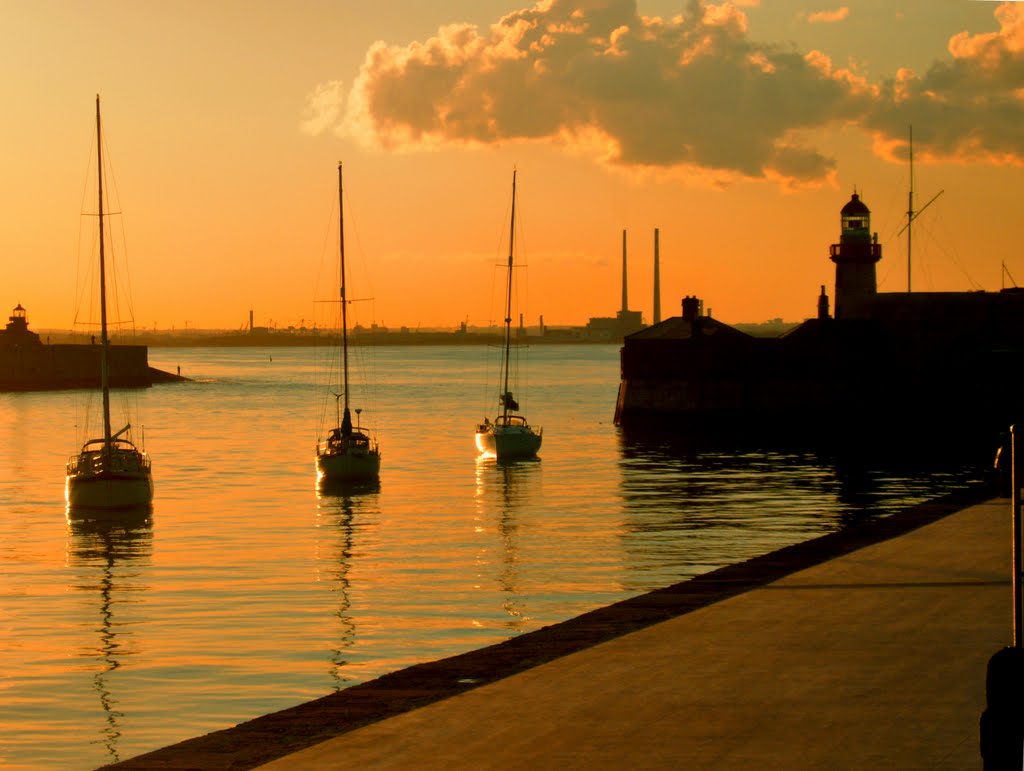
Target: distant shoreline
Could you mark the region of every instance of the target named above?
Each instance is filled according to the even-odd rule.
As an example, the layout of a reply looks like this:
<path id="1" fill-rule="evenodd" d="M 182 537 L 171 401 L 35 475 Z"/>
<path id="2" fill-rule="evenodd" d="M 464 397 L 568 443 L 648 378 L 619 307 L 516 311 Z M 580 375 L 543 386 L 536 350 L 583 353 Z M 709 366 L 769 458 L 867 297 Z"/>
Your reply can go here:
<path id="1" fill-rule="evenodd" d="M 111 339 L 112 345 L 139 345 L 151 348 L 213 347 L 290 347 L 335 346 L 340 343 L 339 334 L 294 334 L 284 332 L 280 333 L 194 334 L 174 334 L 161 335 L 137 334 L 126 340 Z M 502 343 L 501 335 L 452 332 L 380 332 L 349 335 L 349 344 L 359 346 L 459 345 L 497 345 Z M 622 344 L 622 339 L 587 337 L 549 334 L 545 335 L 518 335 L 515 340 L 521 344 Z M 66 343 L 89 345 L 89 338 L 79 335 L 43 333 L 44 340 L 49 338 L 51 344 Z"/>
<path id="2" fill-rule="evenodd" d="M 282 331 L 260 329 L 252 332 L 212 330 L 153 332 L 139 332 L 110 340 L 115 345 L 140 345 L 152 348 L 210 347 L 303 347 L 339 344 L 339 333 L 335 331 L 306 330 Z M 349 345 L 397 346 L 420 345 L 497 345 L 502 343 L 501 333 L 458 330 L 403 330 L 356 330 L 349 333 Z M 586 328 L 544 328 L 531 327 L 513 332 L 517 343 L 534 345 L 561 344 L 623 344 L 623 337 L 587 333 Z M 735 328 L 757 337 L 773 337 L 781 335 L 798 324 L 775 321 L 761 324 L 736 324 Z M 61 330 L 44 330 L 39 333 L 45 344 L 90 344 L 90 336 Z"/>

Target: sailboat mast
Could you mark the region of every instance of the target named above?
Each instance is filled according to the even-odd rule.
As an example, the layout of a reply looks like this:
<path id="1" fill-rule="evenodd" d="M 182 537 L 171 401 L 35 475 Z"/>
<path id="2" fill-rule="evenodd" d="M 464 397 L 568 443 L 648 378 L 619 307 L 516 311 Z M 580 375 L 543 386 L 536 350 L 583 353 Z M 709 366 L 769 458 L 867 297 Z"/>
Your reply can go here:
<path id="1" fill-rule="evenodd" d="M 344 412 L 347 416 L 349 410 L 349 388 L 348 384 L 349 372 L 347 345 L 347 305 L 345 275 L 345 246 L 343 212 L 342 165 L 339 161 L 338 168 L 339 202 L 340 282 L 340 296 L 342 316 L 342 339 Z"/>
<path id="2" fill-rule="evenodd" d="M 907 214 L 908 218 L 907 229 L 907 292 L 911 293 L 911 286 L 912 222 L 914 218 L 913 201 L 913 142 L 912 125 L 909 129 L 909 162 L 910 176 L 908 198 L 908 210 Z"/>
<path id="3" fill-rule="evenodd" d="M 109 366 L 108 361 L 109 347 L 105 284 L 105 264 L 103 208 L 103 171 L 100 105 L 100 98 L 97 93 L 96 100 L 97 159 L 98 193 L 99 249 L 101 329 L 101 385 L 103 405 L 104 433 L 104 450 L 109 456 L 111 441 L 109 385 Z"/>
<path id="4" fill-rule="evenodd" d="M 506 302 L 505 330 L 504 379 L 502 396 L 503 418 L 507 419 L 508 410 L 510 343 L 511 345 L 511 308 L 514 241 L 515 213 L 516 187 L 516 170 L 513 171 L 512 200 L 510 226 L 509 249 L 507 273 Z"/>

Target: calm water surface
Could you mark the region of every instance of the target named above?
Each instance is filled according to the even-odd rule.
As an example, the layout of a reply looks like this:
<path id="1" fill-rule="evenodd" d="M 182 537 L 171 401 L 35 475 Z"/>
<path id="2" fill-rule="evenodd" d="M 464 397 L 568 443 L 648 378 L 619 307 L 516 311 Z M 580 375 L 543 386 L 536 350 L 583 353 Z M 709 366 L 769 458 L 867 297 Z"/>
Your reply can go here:
<path id="1" fill-rule="evenodd" d="M 80 392 L 0 395 L 0 767 L 87 769 L 241 722 L 398 669 L 478 647 L 834 529 L 860 517 L 880 516 L 978 479 L 969 464 L 924 472 L 879 461 L 855 462 L 809 453 L 684 451 L 670 444 L 627 441 L 611 423 L 618 378 L 618 346 L 565 345 L 532 348 L 525 413 L 545 430 L 541 461 L 503 466 L 477 457 L 472 435 L 476 422 L 495 411 L 482 347 L 394 347 L 368 352 L 376 395 L 364 404 L 363 423 L 376 426 L 384 457 L 379 488 L 352 496 L 317 495 L 313 452 L 323 404 L 321 353 L 313 349 L 151 349 L 151 364 L 196 378 L 196 382 L 116 394 L 136 407 L 154 465 L 156 496 L 152 514 L 114 527 L 67 521 L 63 498 L 64 461 L 79 445 L 86 395 Z"/>

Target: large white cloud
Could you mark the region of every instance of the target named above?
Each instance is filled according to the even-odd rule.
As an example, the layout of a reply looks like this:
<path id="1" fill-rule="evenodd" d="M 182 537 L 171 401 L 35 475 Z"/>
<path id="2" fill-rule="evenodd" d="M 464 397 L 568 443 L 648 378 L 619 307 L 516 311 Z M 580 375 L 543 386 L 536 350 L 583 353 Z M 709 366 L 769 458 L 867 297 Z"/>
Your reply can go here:
<path id="1" fill-rule="evenodd" d="M 1024 88 L 1024 26 L 1018 4 L 998 6 L 999 32 L 982 35 L 959 34 L 950 41 L 951 61 L 938 62 L 921 78 L 905 70 L 881 84 L 869 83 L 849 70 L 834 67 L 826 55 L 753 42 L 747 32 L 747 18 L 737 5 L 689 0 L 683 15 L 670 19 L 640 16 L 635 0 L 547 0 L 508 15 L 485 32 L 472 25 L 448 25 L 427 41 L 402 46 L 373 44 L 347 97 L 338 88 L 319 88 L 312 95 L 307 129 L 333 129 L 389 149 L 412 149 L 453 143 L 486 144 L 515 140 L 556 141 L 590 151 L 609 164 L 701 170 L 727 176 L 774 177 L 789 181 L 818 180 L 828 175 L 835 163 L 796 138 L 809 131 L 841 122 L 861 124 L 875 135 L 881 150 L 890 151 L 914 122 L 916 142 L 924 153 L 942 157 L 1024 158 L 1020 90 Z"/>

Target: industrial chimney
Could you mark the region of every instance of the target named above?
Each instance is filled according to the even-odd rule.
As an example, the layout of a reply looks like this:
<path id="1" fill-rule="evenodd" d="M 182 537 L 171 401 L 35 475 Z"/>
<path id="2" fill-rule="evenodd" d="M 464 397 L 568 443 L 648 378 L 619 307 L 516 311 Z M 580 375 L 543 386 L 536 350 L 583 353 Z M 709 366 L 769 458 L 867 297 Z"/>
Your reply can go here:
<path id="1" fill-rule="evenodd" d="M 657 324 L 661 322 L 660 301 L 660 279 L 659 256 L 659 229 L 655 227 L 654 234 L 654 256 L 653 303 L 653 314 L 652 323 Z"/>
<path id="2" fill-rule="evenodd" d="M 627 271 L 627 255 L 626 230 L 623 228 L 622 239 L 622 290 L 621 311 L 628 311 L 628 294 Z"/>

